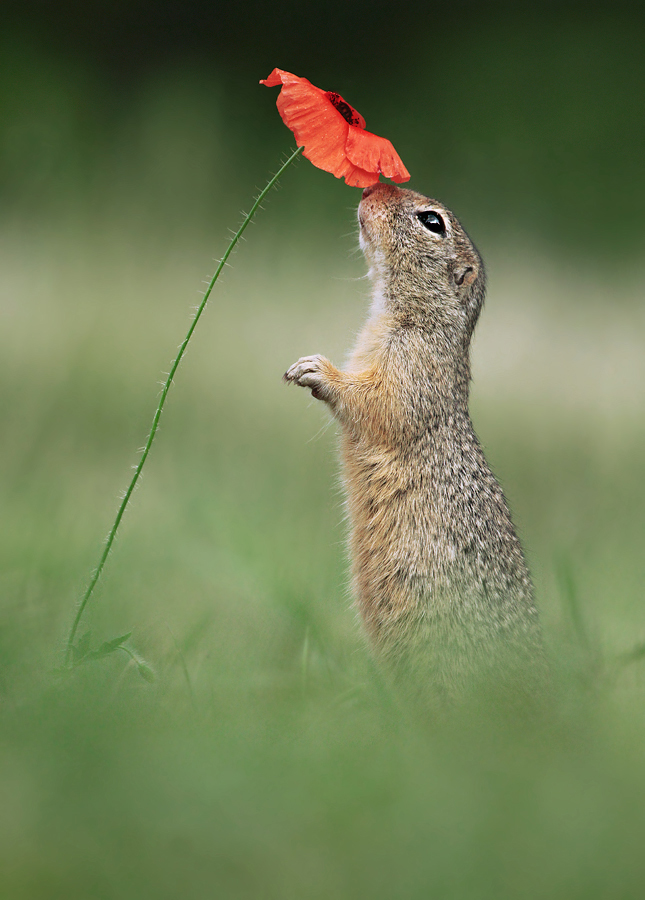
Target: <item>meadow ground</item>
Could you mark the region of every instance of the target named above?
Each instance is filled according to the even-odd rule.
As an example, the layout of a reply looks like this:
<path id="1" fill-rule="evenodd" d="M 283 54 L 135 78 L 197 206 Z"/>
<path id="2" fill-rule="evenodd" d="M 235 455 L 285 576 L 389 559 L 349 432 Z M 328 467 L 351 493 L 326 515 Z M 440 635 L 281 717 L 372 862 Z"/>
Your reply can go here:
<path id="1" fill-rule="evenodd" d="M 349 599 L 334 429 L 313 399 L 281 384 L 281 373 L 301 354 L 320 351 L 341 362 L 364 312 L 367 290 L 348 209 L 345 237 L 278 218 L 276 195 L 220 283 L 174 385 L 155 447 L 86 620 L 95 644 L 132 629 L 132 643 L 156 671 L 154 683 L 144 681 L 124 653 L 79 667 L 69 678 L 53 676 L 73 613 L 147 432 L 161 380 L 183 335 L 224 229 L 180 235 L 111 213 L 84 218 L 72 212 L 57 224 L 17 218 L 2 233 L 1 399 L 3 427 L 0 796 L 0 895 L 7 898 L 311 898 L 637 898 L 645 885 L 645 660 L 626 663 L 622 655 L 645 641 L 643 423 L 643 311 L 633 302 L 643 285 L 625 271 L 616 276 L 499 244 L 485 248 L 491 291 L 474 346 L 473 417 L 510 501 L 529 555 L 560 686 L 558 702 L 537 721 L 495 720 L 482 705 L 433 726 L 408 720 L 384 690 L 365 650 Z"/>

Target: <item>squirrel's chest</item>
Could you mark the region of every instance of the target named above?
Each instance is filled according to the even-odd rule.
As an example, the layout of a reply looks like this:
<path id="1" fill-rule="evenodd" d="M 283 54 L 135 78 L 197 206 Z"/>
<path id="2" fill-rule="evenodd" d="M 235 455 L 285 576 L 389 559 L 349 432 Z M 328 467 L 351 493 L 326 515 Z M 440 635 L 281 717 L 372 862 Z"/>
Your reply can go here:
<path id="1" fill-rule="evenodd" d="M 472 544 L 472 535 L 486 520 L 499 515 L 497 507 L 503 504 L 499 487 L 480 454 L 473 455 L 463 442 L 449 441 L 418 440 L 407 446 L 371 446 L 345 435 L 341 443 L 342 470 L 351 526 L 358 535 L 368 536 L 371 543 L 407 542 L 411 546 L 418 544 L 428 548 L 432 545 L 443 545 L 447 553 L 453 545 Z"/>
<path id="2" fill-rule="evenodd" d="M 404 533 L 408 541 L 418 540 L 415 533 L 421 530 L 427 537 L 434 531 L 440 532 L 440 521 L 443 517 L 431 452 L 421 453 L 390 446 L 366 447 L 362 442 L 346 438 L 341 443 L 342 470 L 351 525 L 354 530 L 369 535 L 372 542 L 387 542 Z"/>

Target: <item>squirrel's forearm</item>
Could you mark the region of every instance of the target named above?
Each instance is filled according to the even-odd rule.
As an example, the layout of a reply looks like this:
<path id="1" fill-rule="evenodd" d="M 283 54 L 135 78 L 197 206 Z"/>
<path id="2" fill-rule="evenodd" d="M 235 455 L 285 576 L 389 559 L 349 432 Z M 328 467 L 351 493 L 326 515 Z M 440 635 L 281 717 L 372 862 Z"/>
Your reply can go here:
<path id="1" fill-rule="evenodd" d="M 344 372 L 320 355 L 300 358 L 285 374 L 285 380 L 310 389 L 314 398 L 324 401 L 343 427 L 362 436 L 370 436 L 378 441 L 385 440 L 389 442 L 404 427 L 401 406 L 383 376 L 376 368 L 360 372 Z"/>
<path id="2" fill-rule="evenodd" d="M 344 372 L 335 367 L 328 359 L 320 355 L 315 355 L 301 358 L 288 369 L 284 376 L 285 381 L 294 383 L 300 386 L 310 388 L 313 397 L 326 402 L 336 417 L 343 422 L 348 418 L 353 419 L 352 410 L 357 404 L 356 396 L 359 392 L 359 378 Z"/>

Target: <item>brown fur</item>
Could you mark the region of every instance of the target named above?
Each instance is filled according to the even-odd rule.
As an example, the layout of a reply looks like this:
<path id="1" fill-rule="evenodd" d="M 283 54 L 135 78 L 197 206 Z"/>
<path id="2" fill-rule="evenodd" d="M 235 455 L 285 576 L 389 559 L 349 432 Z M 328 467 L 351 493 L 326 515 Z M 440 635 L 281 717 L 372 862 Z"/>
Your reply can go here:
<path id="1" fill-rule="evenodd" d="M 526 685 L 543 654 L 531 581 L 503 494 L 486 461 L 468 415 L 469 343 L 485 297 L 485 275 L 481 258 L 455 216 L 440 203 L 408 190 L 380 183 L 365 190 L 359 208 L 361 242 L 373 284 L 373 307 L 344 372 L 321 356 L 301 358 L 285 375 L 286 380 L 311 388 L 313 396 L 325 402 L 342 427 L 341 452 L 351 531 L 350 546 L 355 598 L 368 635 L 377 654 L 411 693 L 430 688 L 440 695 L 453 695 L 469 685 L 477 675 L 509 676 Z M 423 225 L 417 214 L 431 209 L 445 222 L 445 234 L 435 234 Z"/>

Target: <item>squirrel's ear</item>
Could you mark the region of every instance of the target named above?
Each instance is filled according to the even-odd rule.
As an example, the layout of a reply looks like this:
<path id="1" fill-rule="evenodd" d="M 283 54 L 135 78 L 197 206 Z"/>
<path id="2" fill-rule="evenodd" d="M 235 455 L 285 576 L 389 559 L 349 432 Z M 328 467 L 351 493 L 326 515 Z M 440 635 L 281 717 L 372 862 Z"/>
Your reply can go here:
<path id="1" fill-rule="evenodd" d="M 476 267 L 469 265 L 461 264 L 456 267 L 453 273 L 454 282 L 458 286 L 466 286 L 471 284 L 476 279 L 477 275 Z"/>

